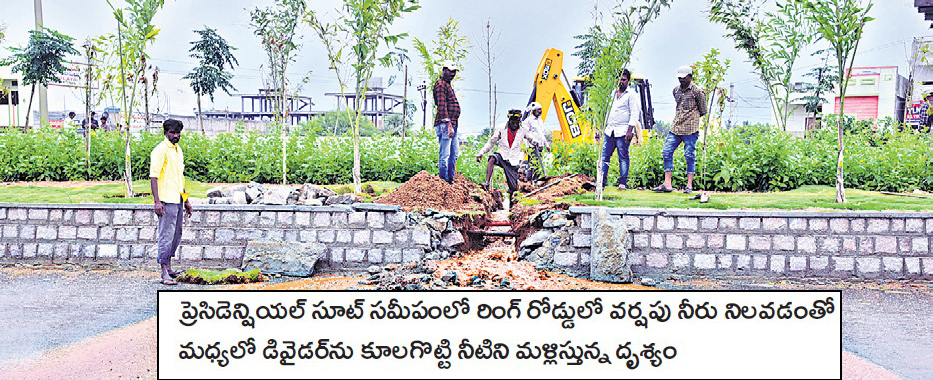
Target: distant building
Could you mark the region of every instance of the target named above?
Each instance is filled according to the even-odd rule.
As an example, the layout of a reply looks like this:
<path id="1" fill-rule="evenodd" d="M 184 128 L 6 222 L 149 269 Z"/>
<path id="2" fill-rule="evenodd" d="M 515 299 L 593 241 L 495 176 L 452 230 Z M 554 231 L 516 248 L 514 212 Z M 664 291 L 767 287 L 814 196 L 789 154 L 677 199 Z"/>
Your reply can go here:
<path id="1" fill-rule="evenodd" d="M 12 73 L 9 66 L 0 66 L 0 98 L 0 128 L 8 128 L 18 126 L 25 126 L 29 99 L 29 89 L 22 87 L 22 75 L 19 73 Z"/>
<path id="2" fill-rule="evenodd" d="M 369 90 L 365 95 L 365 100 L 362 105 L 363 106 L 362 115 L 367 118 L 379 129 L 383 129 L 383 123 L 386 115 L 401 115 L 403 111 L 403 96 L 390 94 L 384 92 L 385 88 L 382 83 L 382 77 L 373 77 L 368 84 Z M 326 96 L 334 96 L 337 101 L 337 105 L 339 109 L 355 109 L 356 94 L 352 89 L 344 93 L 325 93 Z"/>
<path id="3" fill-rule="evenodd" d="M 857 120 L 880 119 L 889 117 L 898 122 L 904 122 L 904 118 L 907 101 L 908 80 L 898 73 L 898 66 L 880 66 L 878 67 L 855 67 L 850 70 L 849 80 L 844 107 L 846 115 L 854 116 Z M 826 114 L 831 113 L 838 114 L 840 106 L 839 90 L 838 85 L 833 91 L 835 95 L 829 94 L 823 95 L 828 101 L 820 105 L 816 117 L 804 107 L 805 102 L 801 98 L 807 94 L 796 91 L 804 91 L 804 84 L 798 82 L 791 87 L 793 91 L 789 106 L 792 110 L 787 120 L 786 131 L 802 137 L 806 131 L 817 127 L 817 120 Z M 772 113 L 772 123 L 776 123 L 776 119 Z"/>
<path id="4" fill-rule="evenodd" d="M 258 121 L 270 121 L 275 119 L 275 90 L 271 89 L 260 89 L 258 94 L 242 94 L 238 95 L 241 100 L 241 111 L 211 110 L 202 112 L 204 118 L 221 118 Z M 315 116 L 323 114 L 323 111 L 312 111 L 311 108 L 314 104 L 311 97 L 303 96 L 295 96 L 289 95 L 286 100 L 288 110 L 289 124 L 296 125 Z"/>

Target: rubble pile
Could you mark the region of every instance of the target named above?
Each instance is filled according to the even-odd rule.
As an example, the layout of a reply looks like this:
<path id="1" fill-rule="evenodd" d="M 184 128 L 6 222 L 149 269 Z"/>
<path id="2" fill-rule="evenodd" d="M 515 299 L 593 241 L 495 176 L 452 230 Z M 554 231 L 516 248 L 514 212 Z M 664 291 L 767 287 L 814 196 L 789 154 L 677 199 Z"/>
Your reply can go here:
<path id="1" fill-rule="evenodd" d="M 246 185 L 238 185 L 226 188 L 216 187 L 207 191 L 207 204 L 250 204 L 273 205 L 298 205 L 319 206 L 339 204 L 350 204 L 362 202 L 362 198 L 352 193 L 339 194 L 327 188 L 311 184 L 304 184 L 299 187 L 291 186 L 282 186 L 268 187 L 252 182 Z"/>
<path id="2" fill-rule="evenodd" d="M 454 184 L 449 184 L 440 178 L 425 171 L 420 171 L 408 181 L 390 193 L 376 199 L 374 203 L 399 206 L 406 211 L 434 209 L 447 212 L 462 213 L 475 212 L 490 213 L 502 208 L 502 195 L 498 192 L 488 192 L 459 173 L 455 175 Z"/>

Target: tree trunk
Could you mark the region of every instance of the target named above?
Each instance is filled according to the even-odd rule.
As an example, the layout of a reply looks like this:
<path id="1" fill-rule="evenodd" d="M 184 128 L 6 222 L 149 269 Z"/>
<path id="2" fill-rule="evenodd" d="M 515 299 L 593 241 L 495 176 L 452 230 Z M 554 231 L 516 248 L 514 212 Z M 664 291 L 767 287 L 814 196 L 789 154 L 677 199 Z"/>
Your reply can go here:
<path id="1" fill-rule="evenodd" d="M 844 101 L 844 97 L 840 101 L 840 113 L 838 123 L 838 146 L 836 180 L 836 203 L 845 203 L 847 202 L 845 194 L 844 181 L 844 168 L 843 164 L 844 152 L 844 140 L 843 125 L 844 113 L 842 112 Z"/>
<path id="2" fill-rule="evenodd" d="M 125 164 L 126 194 L 126 198 L 131 198 L 135 196 L 132 183 L 133 179 L 132 175 L 131 158 L 131 148 L 130 144 L 132 137 L 129 128 L 129 120 L 125 130 Z"/>
<path id="3" fill-rule="evenodd" d="M 30 96 L 30 100 L 27 108 L 26 119 L 26 124 L 24 127 L 25 131 L 28 131 L 30 128 L 29 120 L 30 120 L 31 109 L 33 101 L 35 89 L 36 89 L 36 85 L 34 82 L 31 87 Z"/>
<path id="4" fill-rule="evenodd" d="M 403 139 L 406 137 L 407 123 L 407 100 L 408 78 L 408 69 L 406 64 L 405 66 L 404 77 L 403 106 L 403 110 L 401 130 L 401 136 Z"/>
<path id="5" fill-rule="evenodd" d="M 202 133 L 202 135 L 206 135 L 206 133 L 203 125 L 202 114 L 201 101 L 200 94 L 196 94 L 197 96 L 198 117 L 199 126 Z"/>
<path id="6" fill-rule="evenodd" d="M 354 101 L 355 105 L 355 121 L 353 127 L 353 151 L 354 159 L 352 171 L 353 182 L 354 188 L 354 192 L 358 193 L 362 193 L 361 182 L 361 161 L 359 144 L 360 142 L 360 120 L 362 113 L 360 107 L 364 105 L 365 99 L 365 89 L 361 92 L 359 80 L 358 80 L 356 91 L 357 96 Z"/>
<path id="7" fill-rule="evenodd" d="M 144 78 L 144 96 L 145 126 L 145 130 L 149 132 L 150 126 L 150 122 L 149 101 L 148 80 Z M 145 65 L 142 70 L 145 72 Z M 127 130 L 129 130 L 129 125 L 127 125 Z M 199 109 L 199 115 L 200 113 L 200 107 Z"/>

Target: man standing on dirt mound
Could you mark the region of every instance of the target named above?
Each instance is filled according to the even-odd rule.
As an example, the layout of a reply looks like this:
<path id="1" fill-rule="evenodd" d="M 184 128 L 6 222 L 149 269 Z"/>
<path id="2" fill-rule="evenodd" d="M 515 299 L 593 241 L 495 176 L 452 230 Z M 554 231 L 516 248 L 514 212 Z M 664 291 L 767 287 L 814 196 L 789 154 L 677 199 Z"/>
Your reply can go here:
<path id="1" fill-rule="evenodd" d="M 695 149 L 699 133 L 699 118 L 706 114 L 706 97 L 703 91 L 692 82 L 692 68 L 688 66 L 682 66 L 678 69 L 677 76 L 681 84 L 673 89 L 673 93 L 676 103 L 675 116 L 665 142 L 662 153 L 665 176 L 663 184 L 652 190 L 656 192 L 673 192 L 672 180 L 673 162 L 673 153 L 680 144 L 684 144 L 684 156 L 686 163 L 687 182 L 683 192 L 688 193 L 693 192 L 693 182 L 695 170 Z"/>
<path id="2" fill-rule="evenodd" d="M 177 250 L 180 243 L 182 234 L 183 216 L 191 217 L 192 207 L 187 198 L 187 193 L 184 188 L 183 163 L 183 152 L 178 143 L 180 139 L 183 126 L 182 122 L 174 119 L 168 119 L 163 124 L 165 139 L 151 151 L 150 177 L 151 189 L 154 201 L 154 212 L 159 217 L 158 230 L 158 257 L 157 261 L 161 267 L 161 283 L 165 285 L 176 285 L 174 278 L 181 274 L 172 269 L 171 260 Z"/>
<path id="3" fill-rule="evenodd" d="M 518 188 L 518 180 L 520 176 L 518 169 L 524 154 L 521 148 L 523 140 L 534 145 L 535 139 L 521 121 L 522 111 L 513 109 L 508 112 L 508 123 L 496 127 L 488 141 L 475 158 L 477 162 L 481 162 L 484 155 L 498 145 L 498 151 L 489 157 L 487 161 L 486 181 L 481 185 L 488 190 L 495 165 L 502 168 L 506 178 L 510 197 Z"/>
<path id="4" fill-rule="evenodd" d="M 452 184 L 456 170 L 456 161 L 459 155 L 459 149 L 457 136 L 458 120 L 461 111 L 459 103 L 451 84 L 458 71 L 458 67 L 453 61 L 447 60 L 442 64 L 440 77 L 434 85 L 433 92 L 436 112 L 434 124 L 439 142 L 439 154 L 438 165 L 440 178 Z"/>

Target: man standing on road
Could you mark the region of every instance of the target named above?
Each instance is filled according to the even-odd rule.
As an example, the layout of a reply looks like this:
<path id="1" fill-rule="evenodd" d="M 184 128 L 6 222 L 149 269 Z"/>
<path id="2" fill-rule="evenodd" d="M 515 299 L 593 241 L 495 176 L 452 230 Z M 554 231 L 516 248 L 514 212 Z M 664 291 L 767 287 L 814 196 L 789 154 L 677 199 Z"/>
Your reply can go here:
<path id="1" fill-rule="evenodd" d="M 168 119 L 163 124 L 165 139 L 151 151 L 150 180 L 152 193 L 154 201 L 154 212 L 159 217 L 158 230 L 158 262 L 161 267 L 161 283 L 165 285 L 176 285 L 174 278 L 180 274 L 172 269 L 171 260 L 178 248 L 182 234 L 183 216 L 191 217 L 192 207 L 187 198 L 187 194 L 184 189 L 183 162 L 183 153 L 181 148 L 178 144 L 183 126 L 182 122 L 174 119 Z"/>
<path id="2" fill-rule="evenodd" d="M 550 151 L 551 147 L 545 133 L 544 122 L 541 116 L 543 114 L 542 105 L 534 100 L 527 107 L 525 111 L 529 113 L 522 123 L 522 125 L 533 140 L 531 153 L 529 159 L 528 167 L 525 173 L 526 180 L 530 181 L 534 181 L 545 175 L 541 151 L 544 149 Z"/>
<path id="3" fill-rule="evenodd" d="M 615 150 L 618 157 L 619 170 L 618 191 L 626 190 L 630 164 L 629 151 L 630 144 L 633 138 L 640 115 L 640 100 L 633 87 L 628 87 L 631 76 L 629 69 L 623 69 L 619 76 L 617 92 L 615 91 L 608 118 L 605 133 L 605 142 L 601 156 L 602 176 L 602 187 L 607 187 L 607 174 L 613 150 Z"/>
<path id="4" fill-rule="evenodd" d="M 441 76 L 434 85 L 433 92 L 436 112 L 434 125 L 440 146 L 438 164 L 440 178 L 452 184 L 456 170 L 456 161 L 459 155 L 459 149 L 457 136 L 458 120 L 461 111 L 459 103 L 451 83 L 459 70 L 453 61 L 448 60 L 443 63 Z"/>
<path id="5" fill-rule="evenodd" d="M 676 73 L 681 84 L 673 89 L 673 93 L 676 103 L 675 116 L 665 142 L 662 153 L 665 176 L 664 183 L 652 190 L 656 192 L 673 192 L 672 180 L 673 162 L 673 153 L 680 144 L 684 144 L 684 156 L 686 163 L 687 182 L 683 192 L 690 194 L 693 190 L 693 182 L 695 170 L 695 147 L 698 139 L 700 118 L 706 114 L 706 98 L 704 92 L 692 82 L 692 68 L 688 66 L 681 66 Z"/>

